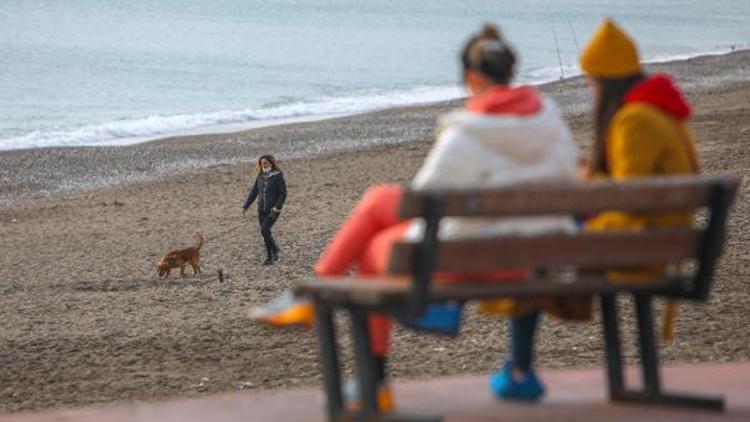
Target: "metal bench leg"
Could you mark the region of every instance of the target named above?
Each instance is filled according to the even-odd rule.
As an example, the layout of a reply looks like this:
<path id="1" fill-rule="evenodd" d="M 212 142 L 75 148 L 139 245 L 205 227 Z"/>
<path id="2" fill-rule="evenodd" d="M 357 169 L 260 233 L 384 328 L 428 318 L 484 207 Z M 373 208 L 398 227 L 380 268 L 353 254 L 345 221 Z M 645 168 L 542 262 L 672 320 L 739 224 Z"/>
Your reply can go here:
<path id="1" fill-rule="evenodd" d="M 644 392 L 648 397 L 655 397 L 659 395 L 661 390 L 658 361 L 658 353 L 654 334 L 652 309 L 650 296 L 638 295 L 633 296 L 635 300 L 638 332 L 638 339 L 641 361 Z"/>
<path id="2" fill-rule="evenodd" d="M 355 351 L 356 366 L 358 379 L 359 380 L 361 407 L 360 417 L 365 418 L 378 414 L 377 395 L 376 364 L 372 354 L 367 313 L 360 309 L 355 308 L 350 310 L 352 321 L 352 328 Z"/>
<path id="3" fill-rule="evenodd" d="M 658 355 L 653 326 L 652 299 L 651 295 L 634 295 L 638 326 L 638 335 L 643 381 L 643 389 L 639 391 L 627 391 L 618 396 L 616 400 L 637 402 L 647 404 L 664 405 L 699 408 L 708 410 L 723 411 L 724 407 L 724 400 L 720 397 L 704 397 L 664 393 L 661 389 L 659 373 Z"/>
<path id="4" fill-rule="evenodd" d="M 379 414 L 377 408 L 375 363 L 370 349 L 369 330 L 366 313 L 360 310 L 352 311 L 352 325 L 354 336 L 356 362 L 361 391 L 371 390 L 369 404 L 366 399 L 368 393 L 363 394 L 361 410 L 358 414 L 354 414 L 344 408 L 341 385 L 341 380 L 339 359 L 335 328 L 333 321 L 333 308 L 316 302 L 316 314 L 322 369 L 324 377 L 324 386 L 327 399 L 328 421 L 357 421 L 420 422 L 441 422 L 441 417 L 398 414 Z"/>
<path id="5" fill-rule="evenodd" d="M 334 421 L 344 410 L 341 389 L 340 370 L 335 329 L 333 322 L 333 313 L 331 308 L 318 302 L 315 307 L 318 332 L 320 353 L 327 403 L 327 408 L 329 420 Z"/>
<path id="6" fill-rule="evenodd" d="M 602 323 L 605 348 L 605 355 L 607 366 L 608 384 L 610 399 L 614 400 L 622 394 L 624 390 L 621 344 L 619 336 L 619 328 L 615 295 L 601 295 L 601 301 Z"/>

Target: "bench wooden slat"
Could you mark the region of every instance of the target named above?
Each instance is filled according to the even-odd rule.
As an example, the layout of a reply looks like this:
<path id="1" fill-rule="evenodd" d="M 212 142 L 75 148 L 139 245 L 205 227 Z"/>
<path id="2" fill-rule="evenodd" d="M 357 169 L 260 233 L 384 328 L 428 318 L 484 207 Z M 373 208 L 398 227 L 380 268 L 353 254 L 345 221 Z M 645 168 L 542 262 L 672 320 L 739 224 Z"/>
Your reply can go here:
<path id="1" fill-rule="evenodd" d="M 681 286 L 686 280 L 680 277 L 662 278 L 645 283 L 631 284 L 627 285 L 610 283 L 600 276 L 581 276 L 573 282 L 563 282 L 552 278 L 538 279 L 531 279 L 515 282 L 473 282 L 444 284 L 438 283 L 433 284 L 430 294 L 431 300 L 467 300 L 506 297 L 571 296 L 628 291 L 636 292 L 661 291 Z M 381 306 L 402 303 L 407 300 L 410 293 L 411 283 L 408 279 L 391 277 L 371 278 L 361 277 L 357 278 L 326 278 L 305 280 L 296 284 L 294 290 L 296 294 L 311 295 L 328 303 L 353 304 L 364 306 Z"/>
<path id="2" fill-rule="evenodd" d="M 629 212 L 668 212 L 692 210 L 708 205 L 712 187 L 719 183 L 729 184 L 736 191 L 740 179 L 732 177 L 690 176 L 671 176 L 654 178 L 634 179 L 624 182 L 599 181 L 561 185 L 551 185 L 525 186 L 491 189 L 480 189 L 408 191 L 401 203 L 400 216 L 405 219 L 423 216 L 423 198 L 429 195 L 439 195 L 443 200 L 443 216 L 485 216 L 494 217 L 520 215 L 570 214 L 617 210 Z"/>
<path id="3" fill-rule="evenodd" d="M 442 241 L 438 247 L 435 270 L 439 272 L 483 272 L 503 268 L 530 267 L 550 265 L 570 265 L 589 268 L 602 268 L 648 264 L 692 258 L 696 255 L 701 233 L 693 228 L 667 229 L 638 232 L 612 232 L 571 235 L 558 234 L 527 237 L 522 236 L 466 239 Z M 393 274 L 405 274 L 414 270 L 414 256 L 418 247 L 417 242 L 401 242 L 394 245 L 388 271 Z"/>

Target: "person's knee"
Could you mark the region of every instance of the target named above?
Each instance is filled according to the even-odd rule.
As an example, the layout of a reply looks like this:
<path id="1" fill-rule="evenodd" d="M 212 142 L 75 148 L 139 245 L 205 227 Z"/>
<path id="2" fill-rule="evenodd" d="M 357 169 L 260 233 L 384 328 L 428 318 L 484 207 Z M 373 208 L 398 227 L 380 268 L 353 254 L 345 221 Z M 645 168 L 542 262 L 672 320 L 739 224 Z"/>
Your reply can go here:
<path id="1" fill-rule="evenodd" d="M 404 189 L 400 185 L 394 184 L 377 184 L 369 187 L 364 193 L 362 201 L 364 202 L 377 201 L 381 201 L 387 198 L 400 197 Z"/>
<path id="2" fill-rule="evenodd" d="M 397 208 L 403 194 L 403 187 L 393 184 L 380 184 L 369 187 L 363 196 L 357 208 L 357 212 L 369 214 L 371 217 L 376 218 L 382 214 L 384 210 L 391 211 Z"/>

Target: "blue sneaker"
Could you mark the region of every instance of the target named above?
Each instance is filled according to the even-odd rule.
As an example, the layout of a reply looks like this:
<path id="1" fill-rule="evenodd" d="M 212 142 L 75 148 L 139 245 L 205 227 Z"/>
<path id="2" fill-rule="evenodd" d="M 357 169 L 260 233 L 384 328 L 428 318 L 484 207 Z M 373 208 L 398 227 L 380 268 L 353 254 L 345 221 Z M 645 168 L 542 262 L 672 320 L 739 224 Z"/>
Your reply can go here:
<path id="1" fill-rule="evenodd" d="M 431 303 L 427 305 L 424 315 L 419 317 L 407 316 L 402 316 L 397 319 L 406 326 L 419 330 L 451 336 L 456 336 L 459 332 L 462 309 L 462 307 L 459 303 L 451 302 L 446 303 Z"/>
<path id="2" fill-rule="evenodd" d="M 489 381 L 490 390 L 500 399 L 513 400 L 531 402 L 539 400 L 544 394 L 544 388 L 537 376 L 531 371 L 520 380 L 514 380 L 512 376 L 512 367 L 510 361 L 506 361 L 502 370 L 498 372 L 491 374 Z"/>

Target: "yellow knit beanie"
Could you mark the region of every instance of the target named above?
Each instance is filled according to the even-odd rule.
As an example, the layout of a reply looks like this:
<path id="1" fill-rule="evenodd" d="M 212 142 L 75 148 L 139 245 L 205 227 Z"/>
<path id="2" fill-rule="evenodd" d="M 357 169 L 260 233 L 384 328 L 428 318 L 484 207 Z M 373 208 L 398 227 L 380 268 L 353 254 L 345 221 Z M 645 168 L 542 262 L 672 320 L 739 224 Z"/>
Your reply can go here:
<path id="1" fill-rule="evenodd" d="M 581 56 L 581 66 L 583 71 L 590 76 L 605 78 L 619 78 L 633 75 L 640 72 L 640 64 L 636 44 L 608 17 L 599 27 L 596 33 L 586 46 Z"/>

